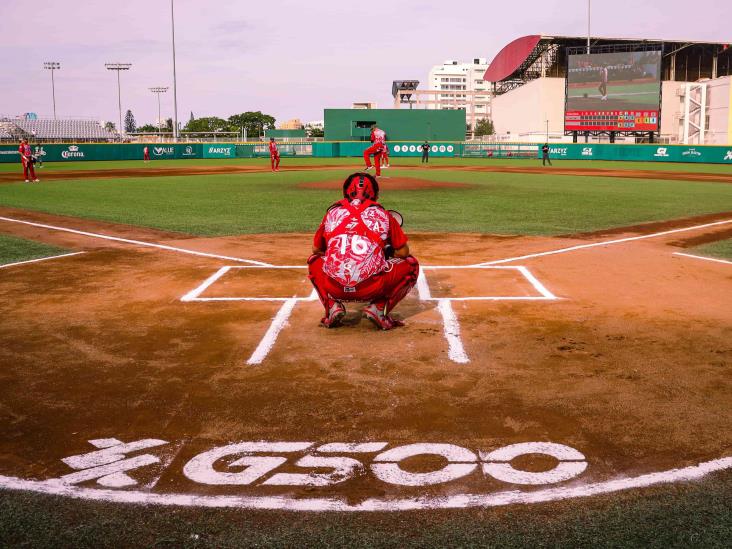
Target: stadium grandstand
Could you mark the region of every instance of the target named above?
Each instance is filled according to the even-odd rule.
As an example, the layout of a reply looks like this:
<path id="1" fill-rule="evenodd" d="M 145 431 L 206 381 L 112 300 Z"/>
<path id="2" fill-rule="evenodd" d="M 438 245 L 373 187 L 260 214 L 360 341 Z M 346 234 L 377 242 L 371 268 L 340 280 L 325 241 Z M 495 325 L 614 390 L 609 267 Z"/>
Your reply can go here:
<path id="1" fill-rule="evenodd" d="M 37 142 L 61 142 L 65 141 L 84 142 L 98 142 L 115 141 L 119 139 L 119 135 L 106 129 L 100 122 L 86 119 L 36 119 L 17 117 L 19 118 L 1 117 L 0 122 L 0 141 L 13 141 L 23 138 L 31 139 Z"/>
<path id="2" fill-rule="evenodd" d="M 492 115 L 497 133 L 530 140 L 558 139 L 569 135 L 576 141 L 578 135 L 597 139 L 605 136 L 612 141 L 618 136 L 624 136 L 634 141 L 658 140 L 669 143 L 706 144 L 720 143 L 727 140 L 730 81 L 732 73 L 732 49 L 725 43 L 683 40 L 595 37 L 567 36 L 532 35 L 520 37 L 507 45 L 495 56 L 485 73 L 484 80 L 491 82 L 494 96 Z M 615 99 L 615 108 L 609 108 L 607 93 L 602 94 L 586 83 L 598 80 L 602 65 L 602 55 L 630 58 L 632 53 L 642 57 L 650 51 L 659 59 L 657 67 L 644 74 L 645 78 L 635 78 L 629 74 L 638 67 L 620 71 L 621 63 L 604 63 L 609 70 L 610 85 L 625 86 L 625 102 L 631 102 L 631 96 L 644 96 L 642 86 L 651 89 L 651 73 L 657 87 L 655 107 L 631 108 L 627 110 L 656 110 L 657 118 L 654 131 L 625 131 L 623 127 L 610 130 L 588 125 L 586 131 L 578 131 L 565 116 L 569 112 L 567 97 L 573 98 L 575 104 L 583 102 L 588 108 L 576 110 L 621 112 L 625 110 L 618 102 L 619 93 L 610 94 L 611 103 Z M 569 63 L 575 58 L 580 64 L 572 70 Z M 653 64 L 646 60 L 641 67 L 647 68 Z M 572 97 L 574 89 L 581 95 Z"/>

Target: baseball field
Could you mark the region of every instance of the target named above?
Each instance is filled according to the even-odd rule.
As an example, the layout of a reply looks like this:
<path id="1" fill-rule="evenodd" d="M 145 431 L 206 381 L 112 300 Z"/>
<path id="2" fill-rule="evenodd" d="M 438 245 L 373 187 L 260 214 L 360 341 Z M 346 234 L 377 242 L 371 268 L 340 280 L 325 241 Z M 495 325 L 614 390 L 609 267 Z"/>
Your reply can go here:
<path id="1" fill-rule="evenodd" d="M 401 212 L 412 251 L 422 267 L 417 287 L 393 312 L 406 326 L 379 333 L 351 303 L 343 327 L 330 330 L 318 326 L 323 311 L 305 275 L 313 235 L 327 207 L 340 198 L 343 178 L 362 167 L 355 159 L 283 159 L 280 173 L 269 172 L 268 160 L 212 160 L 49 163 L 39 171 L 40 183 L 23 184 L 16 164 L 0 164 L 0 536 L 0 545 L 99 547 L 133 545 L 161 547 L 318 546 L 567 546 L 726 547 L 732 537 L 732 169 L 723 165 L 558 161 L 546 169 L 536 160 L 435 159 L 426 167 L 416 159 L 397 159 L 380 179 L 382 205 Z"/>

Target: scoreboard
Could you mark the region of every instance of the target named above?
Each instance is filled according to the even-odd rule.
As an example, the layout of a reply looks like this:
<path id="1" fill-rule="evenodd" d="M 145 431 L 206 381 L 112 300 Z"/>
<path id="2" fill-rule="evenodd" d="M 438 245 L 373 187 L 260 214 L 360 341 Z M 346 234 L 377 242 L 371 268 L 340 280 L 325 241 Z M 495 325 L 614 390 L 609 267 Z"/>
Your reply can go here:
<path id="1" fill-rule="evenodd" d="M 565 111 L 565 129 L 581 131 L 657 131 L 659 127 L 659 118 L 660 112 L 656 110 L 646 110 L 642 111 Z"/>
<path id="2" fill-rule="evenodd" d="M 660 73 L 662 57 L 661 50 L 621 51 L 605 53 L 577 53 L 568 55 L 568 61 L 564 127 L 566 131 L 604 131 L 641 132 L 658 131 L 660 126 L 660 98 L 661 90 Z"/>

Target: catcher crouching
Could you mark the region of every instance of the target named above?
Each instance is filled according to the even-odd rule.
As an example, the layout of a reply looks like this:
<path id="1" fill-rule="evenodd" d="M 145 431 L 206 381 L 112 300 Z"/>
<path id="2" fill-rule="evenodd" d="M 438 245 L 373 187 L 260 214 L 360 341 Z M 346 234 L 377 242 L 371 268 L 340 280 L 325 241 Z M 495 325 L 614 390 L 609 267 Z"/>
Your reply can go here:
<path id="1" fill-rule="evenodd" d="M 329 207 L 314 237 L 313 253 L 308 260 L 309 277 L 325 309 L 321 324 L 328 328 L 338 327 L 346 313 L 344 301 L 369 302 L 362 313 L 380 329 L 388 330 L 404 324 L 389 315 L 395 306 L 409 293 L 416 283 L 419 272 L 419 262 L 410 255 L 408 240 L 397 219 L 399 215 L 386 210 L 378 203 L 379 189 L 376 179 L 367 173 L 355 173 L 346 178 L 343 187 L 343 199 Z"/>

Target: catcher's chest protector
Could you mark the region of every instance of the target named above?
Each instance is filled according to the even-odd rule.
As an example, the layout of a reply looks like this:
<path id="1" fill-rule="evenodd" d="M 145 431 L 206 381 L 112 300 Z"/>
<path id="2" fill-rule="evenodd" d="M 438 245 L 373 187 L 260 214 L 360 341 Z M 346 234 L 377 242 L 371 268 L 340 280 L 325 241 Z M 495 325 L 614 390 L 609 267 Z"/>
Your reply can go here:
<path id="1" fill-rule="evenodd" d="M 389 216 L 382 208 L 372 206 L 361 209 L 348 205 L 333 208 L 327 212 L 325 223 L 325 237 L 328 244 L 324 260 L 323 270 L 326 274 L 345 287 L 352 287 L 385 269 L 387 265 L 382 248 L 387 242 L 389 230 Z"/>

